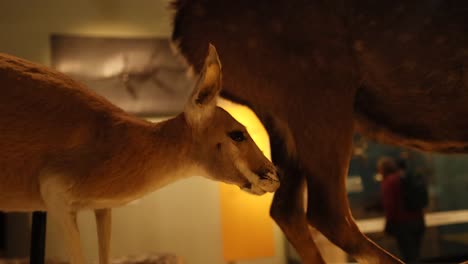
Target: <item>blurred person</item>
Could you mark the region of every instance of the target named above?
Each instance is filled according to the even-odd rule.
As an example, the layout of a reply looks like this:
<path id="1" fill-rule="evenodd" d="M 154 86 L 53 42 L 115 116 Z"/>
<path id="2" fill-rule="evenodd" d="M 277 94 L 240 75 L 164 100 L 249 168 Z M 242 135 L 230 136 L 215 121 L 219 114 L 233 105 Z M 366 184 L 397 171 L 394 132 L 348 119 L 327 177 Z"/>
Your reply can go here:
<path id="1" fill-rule="evenodd" d="M 397 162 L 393 159 L 389 157 L 383 157 L 378 162 L 377 168 L 379 173 L 384 177 L 381 184 L 382 194 L 382 202 L 386 220 L 385 233 L 395 238 L 399 248 L 402 257 L 405 262 L 414 262 L 419 260 L 422 240 L 425 228 L 423 208 L 409 208 L 406 202 L 412 196 L 407 194 L 412 190 L 406 187 L 409 175 L 406 168 L 406 163 L 402 161 Z"/>

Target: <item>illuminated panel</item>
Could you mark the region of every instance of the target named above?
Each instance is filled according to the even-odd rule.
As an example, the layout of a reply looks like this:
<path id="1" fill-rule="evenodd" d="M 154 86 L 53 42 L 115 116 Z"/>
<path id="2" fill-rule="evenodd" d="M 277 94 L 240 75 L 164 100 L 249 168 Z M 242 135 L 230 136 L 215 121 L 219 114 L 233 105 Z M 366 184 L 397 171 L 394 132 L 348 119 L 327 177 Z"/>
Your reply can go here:
<path id="1" fill-rule="evenodd" d="M 225 261 L 271 257 L 275 256 L 273 226 L 273 222 L 269 216 L 269 209 L 272 199 L 272 194 L 266 194 L 262 196 L 256 196 L 248 194 L 240 190 L 237 186 L 221 184 L 220 189 L 221 219 L 223 250 L 223 254 Z M 256 116 L 249 108 L 224 100 L 220 100 L 218 104 L 231 114 L 236 119 L 245 126 L 253 139 L 266 156 L 270 158 L 269 138 L 266 131 Z"/>
<path id="2" fill-rule="evenodd" d="M 453 211 L 447 211 L 426 213 L 425 218 L 426 226 L 430 227 L 447 225 L 456 224 L 468 223 L 468 210 L 457 210 Z M 362 233 L 384 232 L 385 220 L 382 216 L 378 218 L 365 219 L 356 221 Z"/>

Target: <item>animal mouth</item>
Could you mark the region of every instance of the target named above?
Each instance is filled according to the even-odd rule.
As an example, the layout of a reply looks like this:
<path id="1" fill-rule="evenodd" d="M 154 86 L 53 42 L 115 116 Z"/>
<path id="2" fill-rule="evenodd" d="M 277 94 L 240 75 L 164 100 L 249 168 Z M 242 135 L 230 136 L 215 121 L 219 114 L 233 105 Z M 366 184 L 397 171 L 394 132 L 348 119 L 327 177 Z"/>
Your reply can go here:
<path id="1" fill-rule="evenodd" d="M 266 191 L 260 188 L 249 183 L 250 184 L 246 184 L 240 189 L 248 193 L 255 195 L 262 195 L 266 193 Z"/>
<path id="2" fill-rule="evenodd" d="M 245 184 L 240 188 L 243 189 L 251 189 L 252 188 L 252 184 L 250 182 Z"/>

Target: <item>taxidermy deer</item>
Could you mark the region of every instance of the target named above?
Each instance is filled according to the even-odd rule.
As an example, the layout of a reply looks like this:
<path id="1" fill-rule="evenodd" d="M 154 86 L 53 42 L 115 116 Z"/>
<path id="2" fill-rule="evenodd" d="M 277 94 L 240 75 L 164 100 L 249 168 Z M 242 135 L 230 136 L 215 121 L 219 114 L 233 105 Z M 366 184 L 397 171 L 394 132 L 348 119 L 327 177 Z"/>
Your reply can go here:
<path id="1" fill-rule="evenodd" d="M 255 0 L 224 1 L 220 0 L 178 0 L 173 3 L 175 10 L 173 39 L 181 52 L 196 71 L 202 70 L 203 48 L 208 42 L 214 43 L 222 54 L 225 77 L 222 95 L 230 99 L 250 106 L 264 123 L 271 139 L 273 161 L 281 170 L 281 186 L 275 194 L 271 214 L 300 255 L 304 263 L 323 263 L 322 259 L 307 226 L 315 228 L 361 263 L 400 263 L 397 259 L 383 250 L 360 232 L 349 209 L 345 181 L 352 152 L 352 136 L 357 131 L 371 139 L 422 150 L 452 153 L 468 153 L 468 1 L 418 1 L 388 0 L 377 1 Z M 305 190 L 307 194 L 307 205 L 302 201 Z"/>
<path id="2" fill-rule="evenodd" d="M 66 76 L 42 66 L 4 54 L 0 54 L 0 85 L 2 94 L 0 100 L 0 211 L 30 211 L 45 210 L 62 225 L 67 241 L 71 263 L 84 263 L 76 217 L 77 211 L 90 209 L 95 211 L 99 242 L 100 263 L 109 263 L 109 251 L 111 216 L 111 208 L 125 204 L 177 180 L 193 175 L 198 175 L 236 185 L 247 191 L 258 195 L 276 190 L 279 186 L 275 168 L 264 155 L 249 136 L 245 128 L 225 111 L 215 105 L 221 86 L 221 66 L 214 47 L 210 46 L 208 55 L 194 90 L 182 114 L 164 122 L 156 124 L 145 121 L 128 114 Z"/>

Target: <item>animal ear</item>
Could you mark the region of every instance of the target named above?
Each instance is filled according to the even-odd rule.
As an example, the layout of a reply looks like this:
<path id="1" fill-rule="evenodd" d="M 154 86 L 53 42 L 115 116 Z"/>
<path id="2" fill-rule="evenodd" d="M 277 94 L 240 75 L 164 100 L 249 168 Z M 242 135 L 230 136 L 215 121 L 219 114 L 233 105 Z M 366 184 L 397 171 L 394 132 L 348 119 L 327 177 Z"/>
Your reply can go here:
<path id="1" fill-rule="evenodd" d="M 212 44 L 209 44 L 208 55 L 206 56 L 203 68 L 200 73 L 194 89 L 185 108 L 185 114 L 188 120 L 192 124 L 198 124 L 210 118 L 216 109 L 217 98 L 221 89 L 222 83 L 221 63 L 220 63 L 216 49 Z"/>

